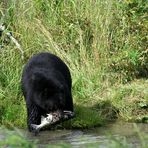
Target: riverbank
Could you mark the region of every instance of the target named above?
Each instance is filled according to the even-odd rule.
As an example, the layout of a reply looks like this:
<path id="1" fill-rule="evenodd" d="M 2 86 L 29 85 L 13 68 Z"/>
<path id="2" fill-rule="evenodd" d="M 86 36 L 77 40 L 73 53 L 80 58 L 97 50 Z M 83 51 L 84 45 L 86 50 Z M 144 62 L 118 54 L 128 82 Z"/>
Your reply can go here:
<path id="1" fill-rule="evenodd" d="M 19 0 L 14 0 L 7 2 L 3 1 L 0 5 L 1 22 L 6 24 L 6 28 L 0 38 L 0 67 L 1 71 L 0 76 L 0 124 L 10 128 L 13 127 L 26 128 L 26 109 L 21 89 L 20 83 L 23 66 L 32 55 L 39 52 L 48 51 L 57 55 L 65 61 L 70 69 L 72 76 L 73 84 L 72 88 L 76 117 L 70 121 L 61 124 L 59 128 L 67 128 L 71 129 L 82 128 L 90 128 L 103 125 L 109 121 L 113 121 L 117 119 L 134 122 L 148 122 L 148 72 L 148 51 L 146 45 L 146 32 L 147 28 L 146 21 L 146 13 L 147 7 L 146 2 L 135 0 L 119 2 L 115 0 L 95 1 L 80 1 L 76 0 L 66 1 L 54 1 L 50 2 L 31 0 L 33 1 Z M 25 57 L 22 61 L 20 52 L 6 34 L 10 31 L 20 44 L 25 54 Z"/>

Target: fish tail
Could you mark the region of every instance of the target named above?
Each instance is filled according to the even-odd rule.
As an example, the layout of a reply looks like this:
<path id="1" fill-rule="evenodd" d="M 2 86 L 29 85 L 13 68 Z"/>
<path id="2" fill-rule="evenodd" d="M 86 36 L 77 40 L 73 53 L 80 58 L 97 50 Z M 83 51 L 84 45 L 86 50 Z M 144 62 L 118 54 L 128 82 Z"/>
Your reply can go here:
<path id="1" fill-rule="evenodd" d="M 34 124 L 31 124 L 32 129 L 34 130 L 38 130 L 38 125 Z"/>
<path id="2" fill-rule="evenodd" d="M 38 135 L 40 128 L 39 129 L 38 125 L 34 124 L 31 124 L 32 130 L 34 131 L 32 131 L 36 137 Z"/>

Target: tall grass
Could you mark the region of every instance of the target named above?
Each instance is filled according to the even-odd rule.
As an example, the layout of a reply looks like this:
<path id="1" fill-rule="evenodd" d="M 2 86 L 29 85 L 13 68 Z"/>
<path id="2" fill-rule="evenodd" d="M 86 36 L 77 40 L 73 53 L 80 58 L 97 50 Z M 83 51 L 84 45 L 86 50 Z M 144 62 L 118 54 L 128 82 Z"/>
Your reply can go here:
<path id="1" fill-rule="evenodd" d="M 48 51 L 54 53 L 63 59 L 69 67 L 71 71 L 73 82 L 73 94 L 74 102 L 78 116 L 72 126 L 77 127 L 85 126 L 86 127 L 102 124 L 104 118 L 109 117 L 102 113 L 102 105 L 100 105 L 100 100 L 109 100 L 110 104 L 105 111 L 105 113 L 110 114 L 110 109 L 114 105 L 116 109 L 112 109 L 117 113 L 123 101 L 118 101 L 118 94 L 123 92 L 119 89 L 114 96 L 113 92 L 117 90 L 117 85 L 128 82 L 138 76 L 147 76 L 147 50 L 145 47 L 145 33 L 146 27 L 145 22 L 146 12 L 146 2 L 137 0 L 127 1 L 107 0 L 103 1 L 99 0 L 96 1 L 86 0 L 81 1 L 77 0 L 58 0 L 12 0 L 6 1 L 2 0 L 0 6 L 1 22 L 6 23 L 7 28 L 6 32 L 11 31 L 21 45 L 25 53 L 25 60 L 21 60 L 19 51 L 16 49 L 15 45 L 11 42 L 6 43 L 6 38 L 4 33 L 0 40 L 4 47 L 5 48 L 0 49 L 0 67 L 1 71 L 0 76 L 0 123 L 11 126 L 16 125 L 21 127 L 25 125 L 26 112 L 21 90 L 20 83 L 22 68 L 27 61 L 33 54 L 44 51 Z M 78 117 L 83 117 L 89 112 L 91 116 L 85 119 Z M 91 112 L 93 107 L 94 117 Z M 145 97 L 142 101 L 147 99 Z M 85 122 L 89 120 L 91 122 Z"/>

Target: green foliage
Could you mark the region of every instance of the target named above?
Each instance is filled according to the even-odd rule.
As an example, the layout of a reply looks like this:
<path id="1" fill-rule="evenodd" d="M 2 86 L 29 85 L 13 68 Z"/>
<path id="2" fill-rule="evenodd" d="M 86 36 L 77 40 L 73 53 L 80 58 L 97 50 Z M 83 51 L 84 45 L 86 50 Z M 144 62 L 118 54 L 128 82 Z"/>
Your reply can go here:
<path id="1" fill-rule="evenodd" d="M 80 128 L 87 128 L 102 124 L 106 118 L 111 119 L 117 116 L 119 116 L 127 120 L 132 120 L 141 117 L 147 117 L 147 111 L 145 108 L 147 105 L 147 101 L 148 95 L 144 92 L 140 93 L 137 89 L 124 88 L 123 83 L 126 83 L 138 77 L 143 77 L 147 78 L 148 74 L 148 61 L 147 38 L 146 34 L 147 30 L 147 1 L 141 0 L 125 0 L 121 1 L 113 0 L 98 1 L 62 0 L 12 0 L 8 1 L 2 0 L 0 7 L 1 23 L 6 23 L 6 29 L 0 38 L 0 42 L 4 47 L 0 49 L 0 123 L 9 126 L 16 126 L 25 127 L 26 121 L 26 113 L 25 104 L 22 96 L 20 83 L 22 70 L 24 65 L 33 54 L 43 51 L 49 51 L 61 57 L 67 64 L 71 71 L 73 82 L 73 95 L 75 106 L 76 118 L 72 120 L 74 123 L 66 122 L 65 127 Z M 6 32 L 11 31 L 22 47 L 25 53 L 25 58 L 22 62 L 19 52 L 11 41 L 6 39 Z M 131 96 L 140 102 L 142 104 L 138 104 L 137 101 L 132 104 L 127 104 L 125 99 Z M 138 84 L 145 91 L 147 86 L 142 80 Z M 123 85 L 121 89 L 118 85 Z M 84 115 L 88 114 L 91 118 Z M 138 109 L 135 115 L 133 113 Z M 129 100 L 135 100 L 130 98 Z"/>
<path id="2" fill-rule="evenodd" d="M 24 137 L 22 133 L 18 130 L 13 131 L 9 131 L 3 128 L 0 128 L 1 131 L 3 131 L 3 137 L 4 135 L 3 139 L 0 139 L 0 147 L 4 147 L 19 148 L 34 148 L 38 147 L 36 145 L 36 141 L 29 142 L 26 137 Z"/>
<path id="3" fill-rule="evenodd" d="M 120 76 L 123 80 L 123 82 L 126 82 L 136 77 L 147 77 L 148 75 L 148 60 L 147 39 L 147 28 L 148 30 L 147 23 L 147 7 L 148 9 L 147 1 L 143 0 L 139 1 L 140 0 L 124 0 L 117 4 L 117 11 L 116 9 L 117 14 L 115 14 L 114 21 L 110 28 L 111 28 L 110 42 L 111 42 L 110 46 L 111 50 L 110 53 L 112 57 L 111 61 L 112 61 L 111 65 L 110 67 L 115 71 L 113 72 L 118 72 Z"/>
<path id="4" fill-rule="evenodd" d="M 97 112 L 97 110 L 95 108 L 93 109 L 87 106 L 76 106 L 75 111 L 76 109 L 76 118 L 71 121 L 71 123 L 74 129 L 75 128 L 82 128 L 80 129 L 94 127 L 99 126 L 103 124 L 103 120 L 99 112 Z"/>
<path id="5" fill-rule="evenodd" d="M 1 146 L 11 146 L 13 148 L 18 148 L 22 147 L 27 148 L 31 148 L 36 147 L 32 145 L 34 144 L 28 142 L 28 141 L 24 139 L 21 137 L 13 135 L 14 136 L 8 137 L 9 138 L 1 142 L 0 143 Z"/>

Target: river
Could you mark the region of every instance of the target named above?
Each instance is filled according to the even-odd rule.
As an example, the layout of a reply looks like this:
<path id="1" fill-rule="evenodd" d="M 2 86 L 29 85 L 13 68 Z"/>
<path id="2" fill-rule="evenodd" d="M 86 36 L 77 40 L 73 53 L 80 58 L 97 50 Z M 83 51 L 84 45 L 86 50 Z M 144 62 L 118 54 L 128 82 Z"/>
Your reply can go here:
<path id="1" fill-rule="evenodd" d="M 43 148 L 47 146 L 47 145 L 54 144 L 54 145 L 62 142 L 63 143 L 67 144 L 71 147 L 78 148 L 92 147 L 107 148 L 112 145 L 114 145 L 114 142 L 123 142 L 126 140 L 125 144 L 126 143 L 129 147 L 136 148 L 140 148 L 141 146 L 141 136 L 138 134 L 142 132 L 146 135 L 148 135 L 148 124 L 139 123 L 135 124 L 126 122 L 118 121 L 119 122 L 110 123 L 103 127 L 100 127 L 87 130 L 56 130 L 46 131 L 42 131 L 36 136 L 35 136 L 31 133 L 30 133 L 26 130 L 19 130 L 19 132 L 23 133 L 24 136 L 27 137 L 28 141 L 32 141 L 37 140 L 37 143 L 38 147 Z M 3 135 L 1 131 L 0 133 L 0 139 L 4 138 L 4 133 Z M 139 131 L 141 132 L 137 132 L 137 130 Z M 147 142 L 148 142 L 148 141 L 144 141 Z"/>

